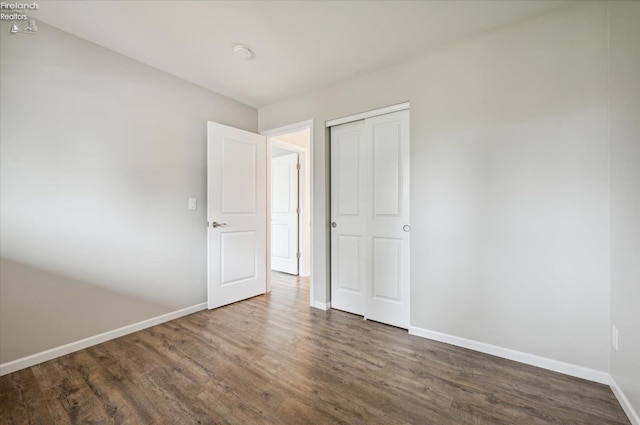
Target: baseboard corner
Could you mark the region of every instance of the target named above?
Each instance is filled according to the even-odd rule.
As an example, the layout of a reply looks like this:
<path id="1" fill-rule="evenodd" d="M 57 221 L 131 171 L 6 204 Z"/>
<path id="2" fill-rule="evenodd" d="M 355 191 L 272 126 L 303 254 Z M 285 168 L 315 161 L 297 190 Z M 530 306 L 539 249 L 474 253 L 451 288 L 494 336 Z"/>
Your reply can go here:
<path id="1" fill-rule="evenodd" d="M 630 421 L 634 425 L 640 425 L 640 416 L 633 407 L 630 402 L 627 398 L 622 390 L 617 384 L 613 377 L 614 376 L 610 376 L 609 385 L 616 398 Z"/>

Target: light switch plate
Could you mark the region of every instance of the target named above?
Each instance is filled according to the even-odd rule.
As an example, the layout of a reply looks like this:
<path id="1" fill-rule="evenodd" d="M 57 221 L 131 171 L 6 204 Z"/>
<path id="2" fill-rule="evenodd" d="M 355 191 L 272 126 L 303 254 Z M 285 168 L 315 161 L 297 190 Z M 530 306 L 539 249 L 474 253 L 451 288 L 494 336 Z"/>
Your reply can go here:
<path id="1" fill-rule="evenodd" d="M 197 199 L 195 198 L 189 198 L 188 203 L 188 209 L 191 210 L 197 210 Z"/>

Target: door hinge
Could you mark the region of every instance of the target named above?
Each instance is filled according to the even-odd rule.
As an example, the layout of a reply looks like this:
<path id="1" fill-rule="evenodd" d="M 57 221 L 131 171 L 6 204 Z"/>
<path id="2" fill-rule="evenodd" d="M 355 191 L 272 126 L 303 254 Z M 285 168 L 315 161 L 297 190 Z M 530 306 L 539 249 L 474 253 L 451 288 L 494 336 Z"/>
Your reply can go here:
<path id="1" fill-rule="evenodd" d="M 296 164 L 296 169 L 299 170 L 301 169 L 301 164 L 299 163 Z"/>
<path id="2" fill-rule="evenodd" d="M 296 209 L 296 213 L 299 214 L 301 213 L 301 211 L 299 207 L 297 208 Z"/>
<path id="3" fill-rule="evenodd" d="M 297 252 L 296 256 L 299 260 L 301 257 L 301 253 L 299 252 Z"/>

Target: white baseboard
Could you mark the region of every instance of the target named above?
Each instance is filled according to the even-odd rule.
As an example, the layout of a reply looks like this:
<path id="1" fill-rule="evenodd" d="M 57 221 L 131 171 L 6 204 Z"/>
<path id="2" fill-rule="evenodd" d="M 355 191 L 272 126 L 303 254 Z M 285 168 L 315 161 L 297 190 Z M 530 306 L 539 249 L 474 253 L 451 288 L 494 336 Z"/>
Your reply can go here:
<path id="1" fill-rule="evenodd" d="M 628 417 L 632 425 L 640 425 L 640 417 L 624 394 L 621 388 L 617 384 L 613 378 L 614 377 L 610 377 L 609 385 L 620 404 L 623 409 Z"/>
<path id="2" fill-rule="evenodd" d="M 312 307 L 326 311 L 330 309 L 331 309 L 331 302 L 324 303 L 317 301 L 314 300 L 310 307 Z"/>
<path id="3" fill-rule="evenodd" d="M 54 348 L 6 363 L 0 364 L 0 376 L 4 375 L 48 361 L 110 340 L 129 334 L 200 311 L 207 309 L 207 302 L 189 307 L 139 322 L 93 336 L 61 346 Z"/>
<path id="4" fill-rule="evenodd" d="M 527 364 L 565 374 L 596 382 L 603 384 L 609 384 L 610 380 L 609 374 L 605 372 L 539 356 L 506 348 L 437 332 L 411 326 L 409 329 L 409 334 L 446 343 L 457 346 Z"/>

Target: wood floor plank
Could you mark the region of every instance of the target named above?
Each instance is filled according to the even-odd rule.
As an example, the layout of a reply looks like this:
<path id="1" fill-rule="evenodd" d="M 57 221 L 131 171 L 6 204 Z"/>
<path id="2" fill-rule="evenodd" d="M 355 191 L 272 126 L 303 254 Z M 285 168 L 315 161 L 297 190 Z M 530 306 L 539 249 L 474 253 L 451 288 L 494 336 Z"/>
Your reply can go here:
<path id="1" fill-rule="evenodd" d="M 294 424 L 402 425 L 413 424 L 446 425 L 551 424 L 630 425 L 609 387 L 465 349 L 409 335 L 404 330 L 363 319 L 358 316 L 334 310 L 325 311 L 309 308 L 309 280 L 274 272 L 271 293 L 214 310 L 197 313 L 101 344 L 0 378 L 0 424 L 215 424 L 219 425 Z"/>

